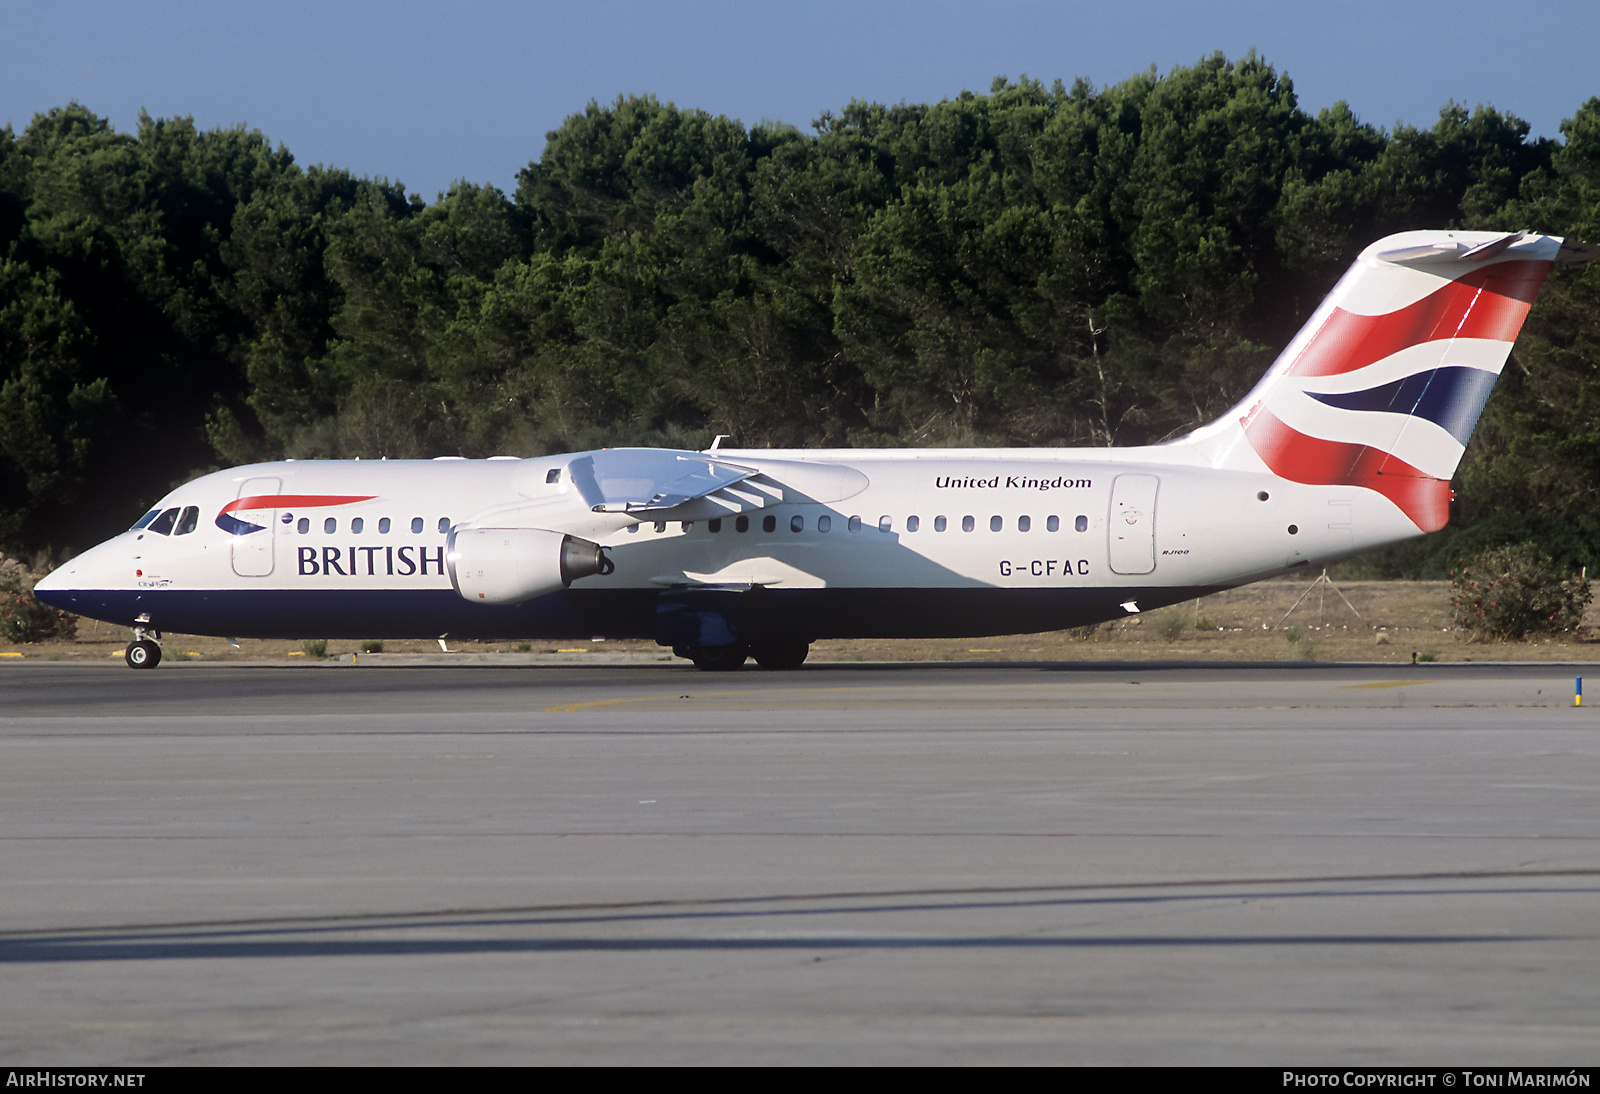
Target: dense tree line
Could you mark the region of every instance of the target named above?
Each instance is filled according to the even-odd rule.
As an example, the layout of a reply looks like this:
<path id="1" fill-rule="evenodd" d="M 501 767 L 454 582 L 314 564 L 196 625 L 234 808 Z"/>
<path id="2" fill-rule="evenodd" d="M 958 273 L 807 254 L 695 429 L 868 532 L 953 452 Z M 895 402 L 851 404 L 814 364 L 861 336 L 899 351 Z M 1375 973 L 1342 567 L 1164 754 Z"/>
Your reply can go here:
<path id="1" fill-rule="evenodd" d="M 1600 241 L 1600 98 L 1579 106 L 1557 142 L 1529 139 L 1526 123 L 1493 109 L 1446 106 L 1432 129 L 1377 130 L 1338 105 L 1313 117 L 1298 107 L 1290 80 L 1254 56 L 1230 63 L 1219 55 L 1162 77 L 1152 71 L 1108 88 L 1006 80 L 937 104 L 852 103 L 807 131 L 737 122 L 643 97 L 590 105 L 554 131 L 511 193 L 463 182 L 429 205 L 390 181 L 296 165 L 288 151 L 243 128 L 198 132 L 190 119 L 142 119 L 128 135 L 74 103 L 0 138 L 0 548 L 80 547 L 112 531 L 174 483 L 207 468 L 262 458 L 533 454 L 621 442 L 702 446 L 720 432 L 742 445 L 1109 445 L 1162 440 L 1210 419 L 1242 396 L 1362 246 L 1386 232 L 1419 227 L 1520 227 Z M 1593 562 L 1600 449 L 1600 276 L 1561 276 L 1541 297 L 1464 466 L 1457 538 L 1383 556 L 1371 566 L 1433 571 L 1455 545 L 1536 537 L 1564 561 Z"/>

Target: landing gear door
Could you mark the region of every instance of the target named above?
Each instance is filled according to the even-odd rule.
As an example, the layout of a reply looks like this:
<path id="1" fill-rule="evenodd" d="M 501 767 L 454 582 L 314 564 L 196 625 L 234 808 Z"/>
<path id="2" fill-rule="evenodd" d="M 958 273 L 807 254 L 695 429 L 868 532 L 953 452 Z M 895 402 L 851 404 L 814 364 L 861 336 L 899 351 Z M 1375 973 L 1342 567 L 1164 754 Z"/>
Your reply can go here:
<path id="1" fill-rule="evenodd" d="M 1127 575 L 1148 574 L 1155 569 L 1154 527 L 1159 480 L 1157 476 L 1146 474 L 1121 474 L 1113 482 L 1108 523 L 1109 566 L 1114 573 Z"/>
<path id="2" fill-rule="evenodd" d="M 262 577 L 270 575 L 274 568 L 274 541 L 278 519 L 277 499 L 281 493 L 281 478 L 252 478 L 242 484 L 236 501 L 219 514 L 217 524 L 232 535 L 232 564 L 235 574 L 244 577 Z"/>

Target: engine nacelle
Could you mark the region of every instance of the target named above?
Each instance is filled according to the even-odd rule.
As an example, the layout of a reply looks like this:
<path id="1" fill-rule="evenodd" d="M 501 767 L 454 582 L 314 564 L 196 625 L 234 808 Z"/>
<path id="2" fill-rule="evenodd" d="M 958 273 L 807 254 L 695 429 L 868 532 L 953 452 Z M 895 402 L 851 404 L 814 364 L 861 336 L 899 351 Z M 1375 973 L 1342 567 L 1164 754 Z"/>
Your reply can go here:
<path id="1" fill-rule="evenodd" d="M 574 579 L 611 572 L 614 567 L 599 545 L 559 532 L 541 529 L 457 528 L 452 529 L 447 539 L 447 568 L 454 589 L 466 600 L 486 604 L 514 604 L 569 586 Z"/>

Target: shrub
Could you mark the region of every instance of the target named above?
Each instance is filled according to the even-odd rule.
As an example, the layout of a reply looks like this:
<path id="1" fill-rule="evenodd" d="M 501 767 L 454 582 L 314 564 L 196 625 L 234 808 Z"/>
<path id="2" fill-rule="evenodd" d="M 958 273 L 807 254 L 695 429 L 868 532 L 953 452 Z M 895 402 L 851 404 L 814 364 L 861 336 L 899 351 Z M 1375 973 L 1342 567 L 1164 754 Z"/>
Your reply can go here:
<path id="1" fill-rule="evenodd" d="M 1182 608 L 1174 608 L 1157 615 L 1154 620 L 1154 628 L 1159 637 L 1168 643 L 1174 642 L 1181 636 L 1187 625 Z"/>
<path id="2" fill-rule="evenodd" d="M 73 638 L 76 631 L 76 616 L 60 612 L 32 596 L 32 582 L 24 575 L 16 571 L 0 572 L 0 639 L 10 643 L 29 643 L 57 637 Z"/>
<path id="3" fill-rule="evenodd" d="M 1592 597 L 1588 580 L 1560 568 L 1532 542 L 1491 549 L 1470 559 L 1462 559 L 1451 573 L 1452 593 L 1451 602 L 1456 624 L 1476 638 L 1510 641 L 1521 640 L 1532 635 L 1571 632 L 1579 628 L 1583 614 Z"/>
<path id="4" fill-rule="evenodd" d="M 360 652 L 365 653 L 379 653 L 383 652 L 384 644 L 382 640 L 363 640 L 360 647 Z"/>
<path id="5" fill-rule="evenodd" d="M 316 640 L 305 640 L 302 644 L 302 651 L 309 659 L 321 659 L 326 656 L 327 648 L 327 640 L 323 639 Z"/>

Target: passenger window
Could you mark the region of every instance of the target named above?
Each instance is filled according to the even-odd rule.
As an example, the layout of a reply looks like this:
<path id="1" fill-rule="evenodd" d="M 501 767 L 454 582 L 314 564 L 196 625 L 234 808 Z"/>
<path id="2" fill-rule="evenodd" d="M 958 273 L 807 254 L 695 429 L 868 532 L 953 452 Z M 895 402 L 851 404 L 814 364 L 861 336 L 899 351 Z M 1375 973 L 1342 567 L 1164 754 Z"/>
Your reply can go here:
<path id="1" fill-rule="evenodd" d="M 364 518 L 356 517 L 350 521 L 350 531 L 354 534 L 358 535 L 362 533 L 364 528 Z"/>
<path id="2" fill-rule="evenodd" d="M 878 524 L 878 531 L 885 533 L 889 533 L 892 529 L 892 517 L 885 515 L 880 517 Z"/>
<path id="3" fill-rule="evenodd" d="M 857 515 L 853 515 L 848 518 L 847 525 L 848 531 L 853 533 L 861 531 L 862 523 L 861 518 Z"/>
<path id="4" fill-rule="evenodd" d="M 972 532 L 975 528 L 975 518 L 969 515 L 963 517 L 962 524 L 962 530 L 965 532 Z"/>
<path id="5" fill-rule="evenodd" d="M 164 535 L 171 535 L 179 512 L 179 508 L 171 508 L 160 513 L 158 517 L 147 526 L 148 531 Z"/>
<path id="6" fill-rule="evenodd" d="M 1086 515 L 1078 515 L 1075 521 L 1075 529 L 1079 532 L 1084 532 L 1088 530 L 1088 519 Z"/>
<path id="7" fill-rule="evenodd" d="M 1003 518 L 998 515 L 993 515 L 990 521 L 990 528 L 991 532 L 1000 532 L 1003 528 Z"/>
<path id="8" fill-rule="evenodd" d="M 800 515 L 796 515 L 791 518 L 790 525 L 791 531 L 795 533 L 801 533 L 804 529 L 804 518 Z"/>
<path id="9" fill-rule="evenodd" d="M 300 535 L 309 534 L 310 523 L 309 518 L 301 517 L 297 523 L 297 530 Z"/>
<path id="10" fill-rule="evenodd" d="M 554 484 L 559 482 L 561 472 L 559 468 L 552 468 L 547 471 L 545 482 L 548 484 Z"/>
<path id="11" fill-rule="evenodd" d="M 821 533 L 828 533 L 831 529 L 831 516 L 827 515 L 821 515 L 817 521 L 817 530 Z"/>
<path id="12" fill-rule="evenodd" d="M 747 532 L 749 527 L 749 517 L 741 514 L 735 518 L 735 530 L 740 533 Z"/>
<path id="13" fill-rule="evenodd" d="M 918 531 L 920 524 L 919 517 L 914 515 L 908 517 L 906 523 L 906 530 L 913 533 Z"/>
<path id="14" fill-rule="evenodd" d="M 419 534 L 423 531 L 424 525 L 424 520 L 420 516 L 412 518 L 410 526 L 412 534 Z"/>
<path id="15" fill-rule="evenodd" d="M 441 534 L 449 533 L 450 527 L 450 518 L 446 517 L 440 517 L 437 526 L 437 531 Z"/>
<path id="16" fill-rule="evenodd" d="M 175 534 L 182 535 L 193 532 L 198 525 L 199 509 L 195 506 L 184 507 L 178 522 Z"/>
<path id="17" fill-rule="evenodd" d="M 1052 515 L 1047 518 L 1046 525 L 1047 532 L 1058 532 L 1060 525 L 1059 516 Z"/>
<path id="18" fill-rule="evenodd" d="M 386 535 L 390 533 L 391 527 L 391 520 L 387 517 L 379 519 L 378 528 L 379 534 Z"/>
<path id="19" fill-rule="evenodd" d="M 160 514 L 161 510 L 159 508 L 151 510 L 142 516 L 129 530 L 138 530 L 146 528 L 154 518 Z"/>
<path id="20" fill-rule="evenodd" d="M 1028 532 L 1031 528 L 1031 518 L 1025 515 L 1019 517 L 1017 523 L 1017 528 L 1019 532 Z"/>
<path id="21" fill-rule="evenodd" d="M 708 519 L 707 525 L 708 531 L 712 533 L 720 533 L 723 521 L 719 518 Z"/>
<path id="22" fill-rule="evenodd" d="M 323 527 L 325 534 L 332 534 L 336 532 L 337 526 L 337 522 L 335 518 L 330 517 L 325 519 Z"/>
<path id="23" fill-rule="evenodd" d="M 770 514 L 763 517 L 762 528 L 764 532 L 771 533 L 775 531 L 776 525 L 776 517 Z"/>
<path id="24" fill-rule="evenodd" d="M 946 530 L 947 526 L 947 517 L 940 515 L 935 517 L 934 522 L 934 528 L 935 532 L 942 532 Z"/>

